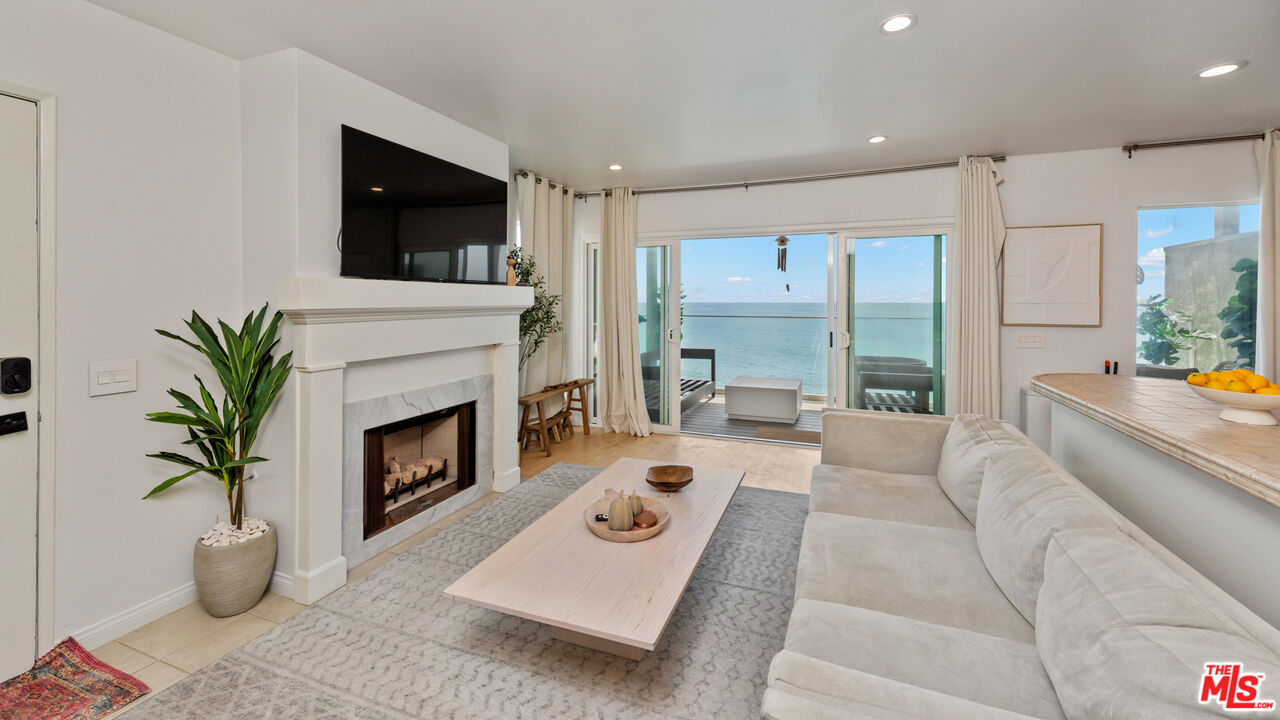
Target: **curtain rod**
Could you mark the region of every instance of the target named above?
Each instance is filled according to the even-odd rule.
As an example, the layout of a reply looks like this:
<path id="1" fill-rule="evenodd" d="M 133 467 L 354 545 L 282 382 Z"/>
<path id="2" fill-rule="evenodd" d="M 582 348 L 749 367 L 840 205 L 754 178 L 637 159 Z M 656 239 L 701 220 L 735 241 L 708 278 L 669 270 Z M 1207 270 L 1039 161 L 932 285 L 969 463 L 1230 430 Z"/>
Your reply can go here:
<path id="1" fill-rule="evenodd" d="M 896 173 L 958 166 L 958 160 L 906 166 L 841 172 L 817 175 L 769 179 L 729 183 L 643 188 L 633 190 L 634 195 L 741 188 L 746 189 L 755 186 L 761 186 L 819 181 L 865 176 Z M 592 195 L 610 195 L 610 190 L 589 191 L 575 192 L 575 198 L 585 198 Z M 1006 155 L 987 156 L 994 162 L 1005 162 Z"/>
<path id="2" fill-rule="evenodd" d="M 568 194 L 568 188 L 562 184 L 558 185 L 554 182 L 548 181 L 548 183 L 550 190 L 556 190 L 559 186 L 564 194 Z M 522 169 L 518 171 L 513 175 L 526 178 L 529 177 L 531 173 L 526 170 Z M 544 178 L 535 175 L 535 184 L 541 184 L 544 180 Z"/>
<path id="3" fill-rule="evenodd" d="M 1122 146 L 1121 150 L 1127 154 L 1131 159 L 1134 151 L 1148 149 L 1229 142 L 1232 142 L 1263 139 L 1264 133 L 1249 134 L 1189 139 L 1143 143 L 1135 143 Z"/>

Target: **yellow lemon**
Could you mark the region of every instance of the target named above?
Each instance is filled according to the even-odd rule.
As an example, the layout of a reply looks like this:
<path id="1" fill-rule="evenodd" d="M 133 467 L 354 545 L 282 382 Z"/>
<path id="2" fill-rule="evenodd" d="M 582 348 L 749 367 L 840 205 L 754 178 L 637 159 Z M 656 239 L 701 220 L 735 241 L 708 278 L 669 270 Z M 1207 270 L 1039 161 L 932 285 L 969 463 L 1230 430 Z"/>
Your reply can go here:
<path id="1" fill-rule="evenodd" d="M 1226 383 L 1225 389 L 1230 392 L 1251 393 L 1252 389 L 1244 382 L 1238 379 L 1232 379 Z"/>
<path id="2" fill-rule="evenodd" d="M 1217 379 L 1213 379 L 1206 383 L 1205 387 L 1212 389 L 1219 390 L 1227 390 L 1227 385 L 1222 381 Z"/>
<path id="3" fill-rule="evenodd" d="M 1267 388 L 1270 384 L 1269 380 L 1265 376 L 1256 375 L 1250 375 L 1244 378 L 1244 382 L 1248 385 L 1251 390 L 1256 391 L 1263 388 Z"/>
<path id="4" fill-rule="evenodd" d="M 1242 374 L 1247 376 L 1252 375 L 1255 373 L 1251 369 L 1245 368 L 1238 368 L 1232 371 L 1238 374 Z"/>
<path id="5" fill-rule="evenodd" d="M 1255 390 L 1255 394 L 1262 395 L 1280 395 L 1280 388 L 1274 387 L 1264 387 L 1259 389 Z"/>
<path id="6" fill-rule="evenodd" d="M 1223 374 L 1222 372 L 1216 371 L 1210 371 L 1204 374 L 1208 380 L 1212 381 L 1221 379 Z"/>
<path id="7" fill-rule="evenodd" d="M 1205 374 L 1199 373 L 1192 373 L 1187 376 L 1186 381 L 1189 384 L 1197 386 L 1205 386 L 1208 381 L 1208 379 Z"/>

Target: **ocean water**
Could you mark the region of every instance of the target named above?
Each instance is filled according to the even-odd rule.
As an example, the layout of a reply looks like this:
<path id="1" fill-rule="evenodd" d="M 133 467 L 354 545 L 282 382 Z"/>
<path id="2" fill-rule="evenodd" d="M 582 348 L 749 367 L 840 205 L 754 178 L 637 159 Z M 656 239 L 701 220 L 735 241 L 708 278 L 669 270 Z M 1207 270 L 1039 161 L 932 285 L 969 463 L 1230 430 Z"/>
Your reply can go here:
<path id="1" fill-rule="evenodd" d="M 828 340 L 827 307 L 825 303 L 706 303 L 690 302 L 685 304 L 682 325 L 682 348 L 714 348 L 716 352 L 716 380 L 719 387 L 738 376 L 801 377 L 805 394 L 827 394 L 827 358 Z M 933 352 L 932 305 L 927 303 L 858 303 L 855 308 L 853 347 L 856 355 L 886 355 L 919 358 L 932 365 Z M 682 360 L 681 377 L 710 379 L 710 363 L 702 360 Z M 807 316 L 800 320 L 791 316 Z"/>

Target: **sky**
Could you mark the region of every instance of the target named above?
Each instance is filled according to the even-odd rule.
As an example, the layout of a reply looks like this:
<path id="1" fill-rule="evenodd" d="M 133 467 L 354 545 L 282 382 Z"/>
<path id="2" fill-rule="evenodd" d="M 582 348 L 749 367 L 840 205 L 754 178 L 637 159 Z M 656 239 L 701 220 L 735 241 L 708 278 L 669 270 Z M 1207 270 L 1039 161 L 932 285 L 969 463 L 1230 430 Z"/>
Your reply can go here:
<path id="1" fill-rule="evenodd" d="M 1143 283 L 1137 286 L 1138 300 L 1144 300 L 1156 294 L 1164 294 L 1164 247 L 1207 239 L 1214 236 L 1214 209 L 1211 205 L 1198 207 L 1145 209 L 1138 210 L 1138 263 L 1145 275 Z M 1240 232 L 1258 231 L 1260 223 L 1260 205 L 1240 205 Z"/>
<path id="2" fill-rule="evenodd" d="M 681 250 L 681 269 L 687 302 L 827 302 L 827 234 L 789 235 L 787 273 L 778 272 L 776 236 L 683 240 Z M 861 239 L 855 242 L 856 255 L 855 302 L 932 302 L 933 237 L 928 237 Z"/>

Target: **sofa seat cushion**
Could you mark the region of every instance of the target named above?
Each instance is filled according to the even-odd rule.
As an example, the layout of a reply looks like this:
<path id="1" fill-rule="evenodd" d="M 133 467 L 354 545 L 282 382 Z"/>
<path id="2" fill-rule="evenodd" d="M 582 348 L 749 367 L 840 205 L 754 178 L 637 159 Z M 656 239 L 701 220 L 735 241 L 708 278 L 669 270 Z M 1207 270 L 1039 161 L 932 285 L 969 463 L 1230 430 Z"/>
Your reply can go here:
<path id="1" fill-rule="evenodd" d="M 971 527 L 976 524 L 977 509 L 986 460 L 994 453 L 1020 447 L 1015 434 L 1005 424 L 974 414 L 962 414 L 955 417 L 943 443 L 937 473 L 939 486 L 968 521 Z"/>
<path id="2" fill-rule="evenodd" d="M 1037 637 L 1040 654 L 1069 718 L 1125 719 L 1202 717 L 1226 714 L 1222 705 L 1201 705 L 1198 701 L 1206 663 L 1242 663 L 1243 672 L 1265 674 L 1256 699 L 1280 700 L 1280 660 L 1148 551 L 1120 531 L 1078 530 L 1059 533 L 1049 542 L 1037 611 Z"/>
<path id="3" fill-rule="evenodd" d="M 1043 576 L 1045 551 L 1052 535 L 1058 531 L 1074 529 L 1119 529 L 1118 523 L 1099 501 L 1087 496 L 1076 487 L 1074 479 L 1038 450 L 1018 449 L 995 454 L 988 460 L 978 505 L 977 544 L 986 568 L 1012 604 L 1034 625 L 1036 616 L 1036 602 Z"/>
<path id="4" fill-rule="evenodd" d="M 810 493 L 810 511 L 850 515 L 869 518 L 965 530 L 971 529 L 971 525 L 942 491 L 935 476 L 892 473 L 831 465 L 818 465 L 813 469 Z"/>
<path id="5" fill-rule="evenodd" d="M 1034 642 L 1034 630 L 1005 597 L 986 570 L 977 549 L 974 531 L 933 527 L 821 512 L 810 513 L 804 528 L 796 581 L 796 598 L 846 604 L 1029 643 Z"/>
<path id="6" fill-rule="evenodd" d="M 852 606 L 800 599 L 793 609 L 784 647 L 786 651 L 848 669 L 984 705 L 1041 718 L 1064 718 L 1054 688 L 1043 668 L 1034 645 Z M 816 670 L 808 673 L 795 673 L 789 684 L 818 692 L 831 686 Z"/>

